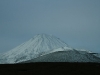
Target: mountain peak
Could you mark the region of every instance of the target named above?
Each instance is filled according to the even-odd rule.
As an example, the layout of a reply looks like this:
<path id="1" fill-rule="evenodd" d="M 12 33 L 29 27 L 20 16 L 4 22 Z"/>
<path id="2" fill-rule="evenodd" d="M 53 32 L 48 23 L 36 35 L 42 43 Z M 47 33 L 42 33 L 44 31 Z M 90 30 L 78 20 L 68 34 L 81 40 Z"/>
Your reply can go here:
<path id="1" fill-rule="evenodd" d="M 38 41 L 38 44 L 42 43 L 42 44 L 47 44 L 47 46 L 53 45 L 54 44 L 54 47 L 55 45 L 57 46 L 58 45 L 61 47 L 62 46 L 62 47 L 65 47 L 66 46 L 68 47 L 68 45 L 64 42 L 60 40 L 60 39 L 52 35 L 47 35 L 47 34 L 39 34 L 34 36 L 34 37 L 32 38 L 32 41 Z M 58 47 L 57 48 L 58 48 Z"/>
<path id="2" fill-rule="evenodd" d="M 43 34 L 38 34 L 33 37 L 33 39 L 36 38 L 47 38 L 51 37 L 54 38 L 55 36 L 42 33 Z"/>
<path id="3" fill-rule="evenodd" d="M 63 47 L 67 47 L 69 46 L 58 38 L 55 37 L 55 36 L 44 34 L 39 34 L 35 36 L 28 41 L 20 45 L 15 48 L 4 54 L 3 58 L 7 58 L 9 60 L 6 62 L 12 63 L 17 62 L 24 61 L 35 58 L 45 53 L 47 53 L 54 50 L 55 49 Z"/>

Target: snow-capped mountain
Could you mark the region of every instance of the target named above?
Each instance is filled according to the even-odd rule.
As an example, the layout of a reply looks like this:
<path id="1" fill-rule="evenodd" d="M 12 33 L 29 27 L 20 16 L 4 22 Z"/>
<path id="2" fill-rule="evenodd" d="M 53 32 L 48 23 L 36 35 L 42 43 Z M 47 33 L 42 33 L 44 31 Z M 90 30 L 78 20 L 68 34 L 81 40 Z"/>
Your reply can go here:
<path id="1" fill-rule="evenodd" d="M 3 64 L 5 62 L 9 63 L 13 63 L 25 61 L 35 58 L 45 53 L 49 52 L 53 50 L 61 47 L 66 47 L 64 46 L 68 47 L 69 46 L 58 38 L 55 37 L 55 36 L 43 34 L 39 34 L 35 36 L 28 41 L 24 43 L 23 43 L 17 47 L 11 50 L 10 51 L 3 54 L 1 59 Z"/>
<path id="2" fill-rule="evenodd" d="M 29 62 L 45 62 L 43 61 L 48 62 L 61 62 L 59 61 L 64 62 L 100 62 L 100 58 L 99 58 L 92 54 L 92 52 L 82 49 L 75 49 L 70 47 L 69 48 L 67 44 L 62 41 L 58 38 L 55 37 L 55 36 L 43 34 L 39 34 L 35 36 L 28 41 L 24 43 L 23 43 L 15 48 L 3 54 L 0 59 L 0 63 L 17 63 L 24 62 L 22 63 Z"/>

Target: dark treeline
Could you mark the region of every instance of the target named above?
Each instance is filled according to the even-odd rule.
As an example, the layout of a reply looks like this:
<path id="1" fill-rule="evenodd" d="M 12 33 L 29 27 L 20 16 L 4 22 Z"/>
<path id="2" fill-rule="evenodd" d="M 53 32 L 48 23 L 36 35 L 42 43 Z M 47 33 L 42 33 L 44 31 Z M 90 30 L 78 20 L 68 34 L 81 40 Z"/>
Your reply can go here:
<path id="1" fill-rule="evenodd" d="M 13 64 L 0 64 L 0 75 L 37 75 L 35 74 L 40 75 L 40 74 L 45 75 L 100 75 L 100 63 L 55 63 L 57 62 L 53 63 L 49 63 L 51 62 L 47 63 L 45 61 L 45 63 L 43 62 L 41 63 L 27 63 Z"/>

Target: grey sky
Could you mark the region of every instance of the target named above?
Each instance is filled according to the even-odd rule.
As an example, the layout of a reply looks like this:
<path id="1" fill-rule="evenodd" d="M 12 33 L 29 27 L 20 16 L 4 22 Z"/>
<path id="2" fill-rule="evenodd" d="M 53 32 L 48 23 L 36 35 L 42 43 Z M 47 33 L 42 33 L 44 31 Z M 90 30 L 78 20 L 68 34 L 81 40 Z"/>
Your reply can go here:
<path id="1" fill-rule="evenodd" d="M 75 48 L 81 48 L 89 50 L 94 52 L 98 52 L 100 53 L 100 31 L 100 0 L 0 0 L 0 52 L 4 52 L 8 51 L 33 37 L 34 35 L 44 33 L 48 34 L 52 34 L 64 41 L 72 47 Z"/>

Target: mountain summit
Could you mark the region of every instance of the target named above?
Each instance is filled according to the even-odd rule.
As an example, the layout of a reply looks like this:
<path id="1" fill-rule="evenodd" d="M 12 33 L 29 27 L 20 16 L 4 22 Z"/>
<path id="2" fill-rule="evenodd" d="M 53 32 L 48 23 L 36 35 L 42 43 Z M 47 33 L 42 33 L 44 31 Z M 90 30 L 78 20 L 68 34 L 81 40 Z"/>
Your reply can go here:
<path id="1" fill-rule="evenodd" d="M 100 62 L 100 58 L 95 56 L 94 54 L 93 56 L 93 53 L 89 51 L 80 49 L 75 49 L 70 47 L 69 48 L 67 44 L 62 41 L 58 38 L 55 37 L 55 36 L 44 34 L 39 34 L 35 36 L 28 41 L 24 43 L 23 43 L 15 48 L 1 55 L 0 62 L 1 63 L 5 64 L 6 63 L 25 63 L 29 62 L 27 63 L 34 62 Z"/>
<path id="2" fill-rule="evenodd" d="M 67 47 L 69 46 L 58 38 L 55 37 L 55 36 L 44 34 L 39 34 L 35 36 L 28 41 L 24 43 L 23 43 L 17 47 L 13 49 L 8 52 L 4 53 L 2 57 L 3 61 L 5 60 L 7 63 L 14 63 L 18 62 L 25 61 L 35 58 L 45 53 L 47 53 L 55 49 L 62 47 Z"/>

